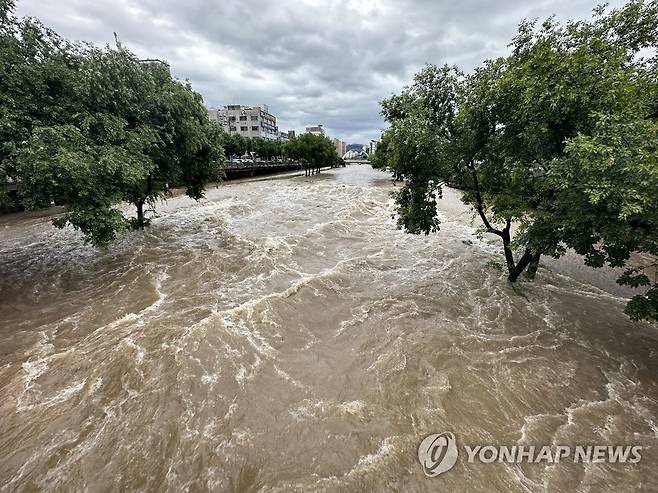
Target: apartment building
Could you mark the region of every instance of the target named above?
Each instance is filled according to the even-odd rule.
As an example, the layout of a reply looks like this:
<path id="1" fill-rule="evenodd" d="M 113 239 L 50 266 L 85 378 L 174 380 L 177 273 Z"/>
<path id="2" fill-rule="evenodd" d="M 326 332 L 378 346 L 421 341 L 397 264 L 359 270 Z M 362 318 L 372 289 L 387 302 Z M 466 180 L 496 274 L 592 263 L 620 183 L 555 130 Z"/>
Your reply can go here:
<path id="1" fill-rule="evenodd" d="M 332 142 L 333 143 L 336 150 L 336 151 L 339 156 L 343 156 L 347 151 L 347 143 L 339 139 L 333 137 Z"/>
<path id="2" fill-rule="evenodd" d="M 232 104 L 219 109 L 208 109 L 209 120 L 222 125 L 225 131 L 229 134 L 238 134 L 244 137 L 249 138 L 260 137 L 275 140 L 280 140 L 280 134 L 277 125 L 276 117 L 270 113 L 267 105 L 253 106 L 247 106 Z"/>
<path id="3" fill-rule="evenodd" d="M 323 125 L 317 125 L 313 126 L 307 126 L 305 130 L 305 133 L 309 133 L 311 134 L 325 136 L 325 131 L 323 127 Z"/>
<path id="4" fill-rule="evenodd" d="M 279 131 L 279 133 L 278 140 L 282 142 L 286 142 L 290 140 L 295 138 L 295 130 L 284 132 L 286 131 Z"/>

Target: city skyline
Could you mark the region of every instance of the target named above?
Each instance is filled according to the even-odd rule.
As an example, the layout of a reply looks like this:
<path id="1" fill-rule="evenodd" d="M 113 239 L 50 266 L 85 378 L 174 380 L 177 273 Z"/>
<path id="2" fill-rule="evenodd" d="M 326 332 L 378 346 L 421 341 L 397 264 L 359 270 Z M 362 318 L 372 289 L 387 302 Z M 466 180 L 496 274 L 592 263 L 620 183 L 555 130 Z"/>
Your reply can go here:
<path id="1" fill-rule="evenodd" d="M 353 143 L 367 144 L 371 139 L 378 139 L 385 124 L 379 113 L 378 102 L 392 93 L 397 93 L 425 63 L 451 63 L 469 71 L 484 59 L 506 54 L 508 42 L 523 18 L 544 18 L 554 13 L 559 20 L 587 17 L 596 3 L 591 0 L 547 1 L 531 6 L 509 1 L 486 5 L 471 1 L 461 3 L 376 0 L 309 0 L 277 3 L 194 0 L 183 5 L 167 0 L 117 1 L 101 0 L 91 3 L 80 0 L 18 0 L 16 14 L 34 16 L 65 37 L 101 45 L 113 44 L 115 30 L 122 44 L 140 56 L 167 60 L 174 75 L 182 80 L 188 79 L 203 97 L 205 106 L 218 108 L 233 103 L 249 105 L 268 104 L 276 114 L 280 128 L 300 130 L 311 124 L 323 123 L 328 135 Z M 613 8 L 624 2 L 612 1 Z"/>

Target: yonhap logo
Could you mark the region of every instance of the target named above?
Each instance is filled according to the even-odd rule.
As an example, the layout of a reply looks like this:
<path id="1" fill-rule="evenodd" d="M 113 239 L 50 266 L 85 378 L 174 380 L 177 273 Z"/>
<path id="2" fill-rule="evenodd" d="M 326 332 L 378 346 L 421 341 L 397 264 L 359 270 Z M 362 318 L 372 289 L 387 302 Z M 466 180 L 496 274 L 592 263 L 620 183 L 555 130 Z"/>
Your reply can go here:
<path id="1" fill-rule="evenodd" d="M 456 463 L 458 456 L 458 451 L 455 437 L 453 433 L 448 432 L 430 435 L 424 438 L 420 444 L 418 450 L 418 458 L 426 476 L 431 477 L 435 477 L 452 469 Z"/>
<path id="2" fill-rule="evenodd" d="M 533 464 L 557 464 L 568 461 L 575 463 L 623 463 L 636 464 L 641 461 L 643 447 L 639 445 L 600 444 L 592 445 L 533 445 L 529 444 L 497 445 L 463 445 L 465 455 L 462 460 L 465 465 L 476 463 L 483 464 L 503 463 L 512 464 L 526 463 Z M 451 432 L 427 435 L 421 442 L 418 448 L 418 458 L 425 475 L 429 477 L 435 477 L 452 469 L 455 465 L 459 455 L 455 435 Z"/>

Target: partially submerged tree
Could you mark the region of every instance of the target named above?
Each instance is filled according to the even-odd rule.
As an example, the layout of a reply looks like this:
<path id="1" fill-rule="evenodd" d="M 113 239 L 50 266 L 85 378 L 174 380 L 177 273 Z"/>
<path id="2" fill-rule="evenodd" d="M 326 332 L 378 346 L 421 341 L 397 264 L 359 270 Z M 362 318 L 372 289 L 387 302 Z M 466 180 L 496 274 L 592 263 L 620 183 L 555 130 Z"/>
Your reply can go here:
<path id="1" fill-rule="evenodd" d="M 168 193 L 169 187 L 176 185 L 185 185 L 187 194 L 194 199 L 202 198 L 204 184 L 220 179 L 222 155 L 218 133 L 209 121 L 200 96 L 194 92 L 189 84 L 182 84 L 171 77 L 168 66 L 156 62 L 143 64 L 134 55 L 124 50 L 94 51 L 88 69 L 92 108 L 118 116 L 126 122 L 126 130 L 139 136 L 140 149 L 147 160 L 144 170 L 144 178 L 139 186 L 126 189 L 126 199 L 137 207 L 136 227 L 143 228 L 147 221 L 144 214 L 144 205 L 154 206 L 156 201 Z"/>
<path id="2" fill-rule="evenodd" d="M 4 116 L 1 128 L 0 167 L 6 175 L 17 181 L 23 204 L 28 207 L 45 207 L 56 201 L 65 205 L 65 215 L 54 223 L 61 228 L 67 223 L 82 231 L 87 241 L 97 245 L 106 245 L 131 225 L 142 229 L 146 223 L 145 206 L 154 206 L 156 201 L 167 194 L 171 186 L 184 186 L 189 197 L 202 198 L 204 184 L 221 178 L 223 156 L 220 133 L 208 120 L 201 98 L 191 87 L 172 78 L 166 64 L 156 62 L 143 63 L 125 49 L 111 50 L 70 44 L 32 19 L 16 19 L 11 12 L 12 4 L 4 2 L 0 37 L 0 64 L 4 74 L 0 83 L 0 115 Z M 121 201 L 135 204 L 138 218 L 130 222 L 117 207 Z"/>
<path id="3" fill-rule="evenodd" d="M 397 197 L 400 226 L 412 233 L 428 233 L 439 229 L 436 205 L 443 183 L 462 188 L 464 201 L 474 208 L 486 232 L 500 236 L 510 281 L 515 282 L 523 271 L 534 277 L 541 255 L 560 256 L 569 248 L 582 255 L 589 266 L 624 266 L 634 252 L 658 255 L 658 151 L 656 146 L 658 86 L 656 58 L 642 59 L 642 53 L 655 53 L 658 36 L 658 2 L 631 2 L 619 10 L 597 9 L 591 22 L 572 22 L 562 26 L 550 19 L 537 29 L 534 23 L 522 23 L 509 56 L 487 62 L 468 76 L 451 67 L 425 67 L 403 93 L 382 102 L 383 114 L 392 125 L 383 138 L 384 147 L 374 164 L 388 167 L 407 181 Z M 619 282 L 648 288 L 645 295 L 635 297 L 626 310 L 633 319 L 658 319 L 658 287 L 646 269 L 629 271 Z M 512 224 L 518 225 L 512 238 Z"/>

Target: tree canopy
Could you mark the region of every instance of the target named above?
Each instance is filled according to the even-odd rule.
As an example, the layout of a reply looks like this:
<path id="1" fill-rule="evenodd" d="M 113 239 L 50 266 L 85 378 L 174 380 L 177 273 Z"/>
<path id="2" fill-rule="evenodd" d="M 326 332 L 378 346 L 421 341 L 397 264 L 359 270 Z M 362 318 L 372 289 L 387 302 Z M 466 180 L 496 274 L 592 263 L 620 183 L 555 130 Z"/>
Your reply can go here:
<path id="1" fill-rule="evenodd" d="M 202 198 L 205 183 L 221 179 L 223 158 L 220 129 L 210 124 L 200 95 L 194 92 L 189 84 L 176 81 L 164 62 L 142 62 L 126 49 L 101 49 L 88 45 L 70 43 L 34 19 L 18 19 L 13 14 L 13 2 L 0 2 L 0 64 L 3 74 L 0 84 L 0 168 L 6 177 L 18 182 L 20 200 L 28 208 L 49 206 L 53 201 L 64 204 L 66 213 L 54 222 L 59 228 L 69 223 L 84 234 L 86 240 L 96 245 L 106 245 L 131 226 L 142 227 L 147 223 L 144 206 L 152 207 L 173 186 L 184 186 L 188 195 L 195 199 Z M 137 209 L 137 218 L 131 221 L 116 207 L 122 202 L 133 203 Z"/>
<path id="2" fill-rule="evenodd" d="M 397 196 L 399 226 L 415 234 L 439 230 L 436 201 L 445 183 L 463 189 L 463 201 L 474 208 L 486 232 L 500 236 L 510 281 L 516 281 L 523 271 L 534 277 L 541 255 L 562 256 L 568 248 L 583 256 L 588 266 L 629 266 L 630 255 L 648 255 L 646 263 L 628 269 L 618 282 L 646 288 L 645 294 L 635 296 L 625 310 L 634 319 L 658 319 L 658 287 L 655 270 L 658 251 L 658 140 L 658 60 L 656 53 L 658 34 L 658 2 L 633 1 L 616 10 L 596 8 L 591 20 L 560 24 L 551 18 L 542 23 L 523 22 L 512 42 L 510 55 L 488 61 L 468 75 L 453 67 L 428 66 L 416 75 L 412 84 L 401 93 L 382 102 L 382 113 L 390 124 L 373 160 L 376 166 L 388 167 L 407 181 Z M 512 239 L 512 224 L 517 226 Z"/>
<path id="3" fill-rule="evenodd" d="M 292 139 L 286 143 L 285 150 L 286 155 L 293 159 L 299 160 L 303 163 L 307 173 L 319 173 L 322 167 L 334 167 L 340 164 L 342 160 L 338 154 L 332 142 L 326 137 L 309 133 L 305 133 L 296 138 Z"/>

